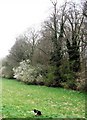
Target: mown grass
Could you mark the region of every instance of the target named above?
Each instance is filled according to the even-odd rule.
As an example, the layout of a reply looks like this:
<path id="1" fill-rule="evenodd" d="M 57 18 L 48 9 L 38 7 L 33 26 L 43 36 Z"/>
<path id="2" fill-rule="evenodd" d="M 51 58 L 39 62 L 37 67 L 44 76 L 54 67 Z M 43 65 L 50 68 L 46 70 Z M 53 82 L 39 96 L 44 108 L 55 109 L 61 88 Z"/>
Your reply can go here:
<path id="1" fill-rule="evenodd" d="M 72 90 L 68 90 L 60 88 L 54 88 L 42 86 L 29 85 L 25 85 L 25 84 L 14 80 L 2 79 L 2 114 L 3 118 L 37 118 L 37 116 L 34 116 L 30 111 L 34 109 L 35 108 L 39 110 L 41 110 L 43 115 L 38 118 L 85 118 L 85 93 L 77 92 Z M 0 81 L 1 83 L 1 79 Z"/>

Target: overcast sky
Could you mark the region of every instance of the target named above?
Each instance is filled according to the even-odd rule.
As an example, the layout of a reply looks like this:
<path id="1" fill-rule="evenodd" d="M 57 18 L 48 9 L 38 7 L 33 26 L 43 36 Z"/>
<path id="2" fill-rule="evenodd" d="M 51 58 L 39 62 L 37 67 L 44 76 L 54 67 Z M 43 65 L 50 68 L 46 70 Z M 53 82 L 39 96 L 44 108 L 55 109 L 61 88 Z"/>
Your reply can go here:
<path id="1" fill-rule="evenodd" d="M 0 58 L 1 58 L 7 55 L 10 49 L 13 45 L 15 42 L 15 38 L 24 31 L 28 28 L 32 26 L 38 25 L 45 20 L 48 15 L 49 17 L 49 12 L 51 9 L 52 4 L 51 4 L 50 0 L 0 0 Z M 58 4 L 62 4 L 64 0 L 58 0 Z"/>

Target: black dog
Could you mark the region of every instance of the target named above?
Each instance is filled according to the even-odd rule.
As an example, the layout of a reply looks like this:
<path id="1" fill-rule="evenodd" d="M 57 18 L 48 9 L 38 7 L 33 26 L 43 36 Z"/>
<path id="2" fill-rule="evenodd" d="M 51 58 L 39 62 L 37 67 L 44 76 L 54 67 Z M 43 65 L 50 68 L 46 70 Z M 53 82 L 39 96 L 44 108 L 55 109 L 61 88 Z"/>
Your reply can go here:
<path id="1" fill-rule="evenodd" d="M 35 109 L 33 110 L 36 116 L 38 116 L 42 115 L 41 112 L 41 111 Z"/>

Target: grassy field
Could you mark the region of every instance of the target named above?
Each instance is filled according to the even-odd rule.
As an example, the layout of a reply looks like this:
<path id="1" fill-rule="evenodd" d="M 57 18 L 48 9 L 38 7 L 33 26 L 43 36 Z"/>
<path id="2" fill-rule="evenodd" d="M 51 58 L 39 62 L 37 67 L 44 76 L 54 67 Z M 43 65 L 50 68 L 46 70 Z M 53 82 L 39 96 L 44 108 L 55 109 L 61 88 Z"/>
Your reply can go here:
<path id="1" fill-rule="evenodd" d="M 26 85 L 20 82 L 14 80 L 2 79 L 2 116 L 5 118 L 26 118 L 30 117 L 33 118 L 37 118 L 37 116 L 34 116 L 33 113 L 29 112 L 35 108 L 41 110 L 43 115 L 38 118 L 85 118 L 85 94 L 83 93 L 70 90 L 68 90 L 60 88 L 54 88 L 42 86 L 28 85 Z M 1 83 L 1 78 L 0 81 Z"/>

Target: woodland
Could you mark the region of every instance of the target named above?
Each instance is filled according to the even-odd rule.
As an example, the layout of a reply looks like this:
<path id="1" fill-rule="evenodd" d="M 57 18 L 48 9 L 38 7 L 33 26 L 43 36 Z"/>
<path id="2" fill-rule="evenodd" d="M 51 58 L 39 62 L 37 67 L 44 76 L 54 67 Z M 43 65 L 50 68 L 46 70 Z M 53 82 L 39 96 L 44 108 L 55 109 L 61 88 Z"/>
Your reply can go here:
<path id="1" fill-rule="evenodd" d="M 4 58 L 0 62 L 3 65 L 0 65 L 0 76 L 4 78 L 9 78 L 9 79 L 13 78 L 15 80 L 21 81 L 29 85 L 31 84 L 36 85 L 44 85 L 50 87 L 60 87 L 68 89 L 78 90 L 83 91 L 87 91 L 87 82 L 86 84 L 87 78 L 87 1 L 85 0 L 82 5 L 82 6 L 73 2 L 66 2 L 60 7 L 58 7 L 58 2 L 56 1 L 51 1 L 53 8 L 50 12 L 51 13 L 48 17 L 41 25 L 39 30 L 37 30 L 33 27 L 28 29 L 16 38 L 16 42 L 15 43 L 10 50 L 8 55 Z"/>

